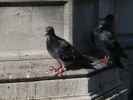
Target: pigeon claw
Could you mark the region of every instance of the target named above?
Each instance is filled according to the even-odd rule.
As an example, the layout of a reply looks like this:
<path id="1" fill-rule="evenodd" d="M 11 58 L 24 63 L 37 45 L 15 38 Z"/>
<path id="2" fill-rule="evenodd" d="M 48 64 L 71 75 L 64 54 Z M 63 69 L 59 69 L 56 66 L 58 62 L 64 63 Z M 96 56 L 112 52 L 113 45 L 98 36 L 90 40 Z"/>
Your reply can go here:
<path id="1" fill-rule="evenodd" d="M 55 73 L 55 76 L 62 77 L 65 71 L 65 68 L 62 66 L 61 66 L 57 68 L 54 67 L 54 66 L 50 66 L 52 67 L 48 70 Z"/>
<path id="2" fill-rule="evenodd" d="M 57 71 L 56 76 L 60 77 L 64 76 L 64 74 L 65 70 L 61 68 L 62 69 L 58 70 L 58 73 Z"/>
<path id="3" fill-rule="evenodd" d="M 58 71 L 57 70 L 54 66 L 50 66 L 50 67 L 49 71 L 54 72 Z"/>
<path id="4" fill-rule="evenodd" d="M 109 56 L 104 56 L 104 58 L 100 59 L 100 62 L 103 64 L 108 64 L 109 60 Z"/>

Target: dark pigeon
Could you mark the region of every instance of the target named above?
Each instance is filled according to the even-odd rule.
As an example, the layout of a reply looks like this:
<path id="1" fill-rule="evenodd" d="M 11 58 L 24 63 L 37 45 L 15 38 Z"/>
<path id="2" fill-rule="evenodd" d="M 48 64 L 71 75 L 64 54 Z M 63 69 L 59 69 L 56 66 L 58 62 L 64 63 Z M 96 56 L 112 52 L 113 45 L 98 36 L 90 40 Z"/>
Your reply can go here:
<path id="1" fill-rule="evenodd" d="M 101 20 L 98 26 L 91 35 L 92 41 L 95 46 L 96 47 L 103 51 L 106 56 L 107 54 L 110 58 L 113 64 L 114 64 L 118 67 L 120 68 L 124 68 L 123 64 L 121 62 L 121 58 L 125 58 L 127 59 L 128 57 L 124 50 L 120 45 L 118 41 L 117 37 L 114 31 L 113 32 L 114 23 L 113 25 L 114 21 L 114 16 L 112 15 L 108 15 L 103 19 Z"/>
<path id="2" fill-rule="evenodd" d="M 46 36 L 47 40 L 46 41 L 47 49 L 51 56 L 56 59 L 60 66 L 58 67 L 60 68 L 53 68 L 55 67 L 51 68 L 56 72 L 57 72 L 58 75 L 65 71 L 66 70 L 73 70 L 83 68 L 91 69 L 95 69 L 91 64 L 92 61 L 86 57 L 82 55 L 79 51 L 65 40 L 61 38 L 56 35 L 53 27 L 52 26 L 48 26 L 46 29 Z M 61 71 L 60 73 L 60 69 Z"/>

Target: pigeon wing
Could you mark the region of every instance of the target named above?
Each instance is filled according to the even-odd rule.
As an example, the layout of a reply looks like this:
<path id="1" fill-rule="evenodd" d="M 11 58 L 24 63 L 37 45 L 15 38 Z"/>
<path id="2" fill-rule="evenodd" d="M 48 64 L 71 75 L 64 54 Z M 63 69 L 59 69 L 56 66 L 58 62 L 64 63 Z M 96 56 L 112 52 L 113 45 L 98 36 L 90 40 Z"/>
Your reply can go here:
<path id="1" fill-rule="evenodd" d="M 77 59 L 79 59 L 80 54 L 73 46 L 63 39 L 60 39 L 58 40 L 60 44 L 59 48 L 60 46 L 59 50 L 59 54 L 60 58 L 64 61 L 71 61 L 72 62 L 76 60 Z"/>

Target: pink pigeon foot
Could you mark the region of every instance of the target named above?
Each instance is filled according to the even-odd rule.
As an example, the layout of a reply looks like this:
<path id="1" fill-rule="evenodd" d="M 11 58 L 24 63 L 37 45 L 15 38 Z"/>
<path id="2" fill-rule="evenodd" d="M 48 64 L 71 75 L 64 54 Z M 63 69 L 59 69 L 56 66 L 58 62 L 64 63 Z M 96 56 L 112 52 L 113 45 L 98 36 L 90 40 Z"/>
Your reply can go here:
<path id="1" fill-rule="evenodd" d="M 108 64 L 109 60 L 109 56 L 104 56 L 104 58 L 100 59 L 100 62 L 103 64 Z"/>
<path id="2" fill-rule="evenodd" d="M 54 67 L 54 66 L 50 66 L 52 67 L 48 70 L 55 73 L 55 75 L 60 77 L 63 76 L 64 72 L 65 72 L 65 68 L 62 66 L 61 66 L 57 68 Z"/>

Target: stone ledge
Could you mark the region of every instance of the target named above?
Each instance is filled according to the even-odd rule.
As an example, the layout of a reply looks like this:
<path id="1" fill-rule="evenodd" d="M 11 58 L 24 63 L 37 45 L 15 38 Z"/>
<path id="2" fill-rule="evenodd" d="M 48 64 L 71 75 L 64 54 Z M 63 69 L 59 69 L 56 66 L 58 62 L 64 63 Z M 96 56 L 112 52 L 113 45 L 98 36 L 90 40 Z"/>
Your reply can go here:
<path id="1" fill-rule="evenodd" d="M 105 72 L 103 71 L 111 70 L 111 68 L 104 68 L 102 69 L 101 69 L 97 71 L 91 71 L 91 72 L 87 74 L 87 71 L 85 70 L 71 71 L 67 73 L 66 71 L 67 74 L 61 77 L 55 76 L 50 76 L 52 75 L 46 76 L 48 75 L 44 76 L 46 75 L 42 76 L 36 76 L 36 77 L 34 76 L 30 77 L 32 76 L 29 77 L 25 77 L 27 76 L 23 77 L 25 76 L 21 77 L 17 77 L 15 78 L 11 76 L 11 73 L 8 78 L 1 78 L 0 80 L 0 84 L 13 83 L 28 82 L 44 81 L 47 80 L 57 80 L 64 79 L 62 80 L 76 78 L 81 78 L 90 77 L 90 78 L 96 75 Z"/>
<path id="2" fill-rule="evenodd" d="M 113 67 L 101 66 L 96 66 L 97 70 L 89 69 L 80 69 L 67 71 L 64 73 L 64 77 L 55 77 L 49 70 L 49 66 L 58 66 L 57 62 L 53 59 L 42 59 L 44 58 L 35 60 L 34 59 L 28 60 L 21 60 L 1 61 L 0 64 L 0 83 L 8 83 L 25 82 L 39 81 L 46 80 L 63 79 L 76 78 L 81 77 L 79 78 L 95 76 L 97 74 L 99 74 L 106 71 L 111 69 Z"/>
<path id="3" fill-rule="evenodd" d="M 84 77 L 79 77 L 79 76 L 75 78 L 70 75 L 68 79 L 67 77 L 63 79 L 59 78 L 55 80 L 56 79 L 46 80 L 39 80 L 39 78 L 38 78 L 34 81 L 20 81 L 19 84 L 16 80 L 16 82 L 10 82 L 12 81 L 5 82 L 5 83 L 1 81 L 0 88 L 1 92 L 0 93 L 0 97 L 2 98 L 6 98 L 11 100 L 15 99 L 13 98 L 17 98 L 17 100 L 25 100 L 28 98 L 32 100 L 32 99 L 34 100 L 34 98 L 38 98 L 41 100 L 40 98 L 49 98 L 47 99 L 41 99 L 44 100 L 67 100 L 71 100 L 71 96 L 72 98 L 76 97 L 76 98 L 84 96 L 88 95 L 91 96 L 96 94 L 98 95 L 120 84 L 119 77 L 117 73 L 117 70 L 113 69 L 108 69 L 110 70 L 102 71 L 100 72 L 102 73 L 97 73 L 97 74 L 91 77 L 83 76 Z M 86 100 L 86 96 L 85 98 L 83 97 L 83 99 L 78 99 L 81 100 Z M 58 97 L 60 97 L 63 99 L 58 99 Z M 67 98 L 62 98 L 62 97 L 66 97 Z M 106 77 L 107 76 L 109 77 Z M 70 96 L 70 99 L 69 98 Z"/>

